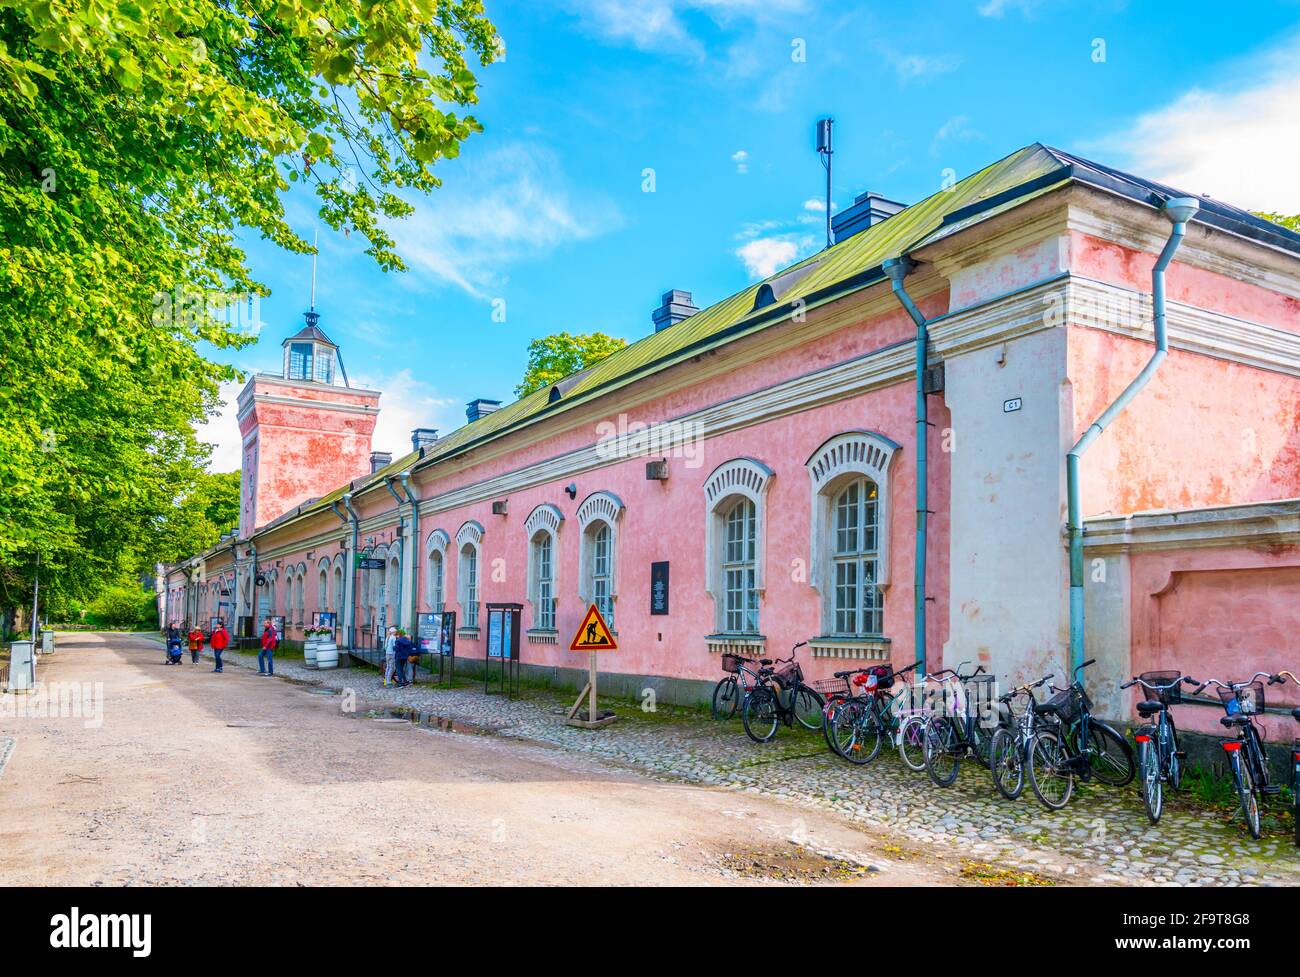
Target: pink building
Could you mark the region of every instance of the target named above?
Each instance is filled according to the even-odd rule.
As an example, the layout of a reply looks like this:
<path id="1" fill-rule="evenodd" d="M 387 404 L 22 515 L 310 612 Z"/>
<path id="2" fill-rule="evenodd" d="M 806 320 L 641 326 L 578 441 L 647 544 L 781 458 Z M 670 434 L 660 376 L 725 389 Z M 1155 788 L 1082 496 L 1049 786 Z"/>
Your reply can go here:
<path id="1" fill-rule="evenodd" d="M 650 334 L 599 364 L 507 406 L 475 400 L 468 424 L 441 438 L 419 430 L 411 453 L 372 472 L 369 442 L 379 395 L 342 386 L 287 354 L 283 377 L 255 377 L 241 398 L 247 517 L 237 536 L 165 573 L 168 618 L 209 617 L 223 600 L 230 618 L 284 614 L 294 638 L 319 609 L 339 614 L 341 642 L 365 643 L 382 621 L 410 627 L 418 612 L 456 610 L 460 657 L 482 659 L 487 602 L 523 604 L 523 666 L 573 678 L 586 662 L 565 649 L 589 602 L 602 606 L 621 646 L 602 660 L 613 684 L 631 694 L 649 686 L 671 699 L 701 699 L 718 676 L 721 650 L 776 656 L 805 639 L 804 670 L 816 678 L 861 662 L 926 660 L 930 669 L 975 660 L 1009 681 L 1062 672 L 1071 652 L 1068 451 L 1153 356 L 1153 266 L 1175 231 L 1168 189 L 1035 143 L 909 208 L 866 195 L 837 217 L 836 245 L 701 311 L 686 292 L 667 292 Z M 1219 679 L 1300 666 L 1295 640 L 1300 604 L 1300 236 L 1216 201 L 1199 199 L 1165 276 L 1168 357 L 1078 464 L 1083 576 L 1075 582 L 1090 688 L 1106 713 L 1128 719 L 1132 702 L 1114 688 L 1141 669 L 1170 668 Z M 925 431 L 926 535 L 918 545 L 918 429 Z M 917 376 L 917 325 L 903 303 L 913 300 L 923 319 L 927 369 Z M 1189 707 L 1185 725 L 1214 729 L 1215 711 Z M 383 570 L 354 570 L 354 539 Z M 652 575 L 664 587 L 668 606 L 652 608 Z M 312 355 L 338 356 L 317 328 Z M 1267 719 L 1289 737 L 1290 716 Z"/>

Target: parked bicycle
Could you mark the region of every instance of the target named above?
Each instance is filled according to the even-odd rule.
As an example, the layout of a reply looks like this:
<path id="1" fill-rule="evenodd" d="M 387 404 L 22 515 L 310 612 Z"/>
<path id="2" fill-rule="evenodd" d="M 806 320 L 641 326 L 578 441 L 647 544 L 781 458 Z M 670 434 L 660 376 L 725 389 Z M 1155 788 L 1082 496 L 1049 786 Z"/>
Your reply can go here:
<path id="1" fill-rule="evenodd" d="M 1279 794 L 1279 786 L 1270 783 L 1267 755 L 1255 717 L 1265 711 L 1265 684 L 1259 681 L 1260 677 L 1268 678 L 1268 685 L 1282 684 L 1286 680 L 1280 676 L 1258 671 L 1248 680 L 1236 683 L 1226 683 L 1212 678 L 1196 689 L 1197 694 L 1210 686 L 1215 686 L 1226 714 L 1220 720 L 1221 725 L 1238 732 L 1221 743 L 1227 754 L 1241 809 L 1252 837 L 1261 838 L 1261 820 L 1260 807 L 1263 796 Z"/>
<path id="2" fill-rule="evenodd" d="M 1293 741 L 1292 756 L 1292 792 L 1293 810 L 1295 825 L 1295 843 L 1300 848 L 1300 736 Z M 1278 674 L 1296 684 L 1300 684 L 1300 680 L 1295 675 L 1288 671 L 1283 671 Z M 1292 717 L 1300 725 L 1300 707 L 1294 707 L 1292 711 Z"/>
<path id="3" fill-rule="evenodd" d="M 972 758 L 988 767 L 992 735 L 985 726 L 980 712 L 993 679 L 980 664 L 971 674 L 961 675 L 961 667 L 970 663 L 964 662 L 952 670 L 941 670 L 936 676 L 950 672 L 957 680 L 951 685 L 952 696 L 945 696 L 944 707 L 938 714 L 932 714 L 926 721 L 924 729 L 924 764 L 930 779 L 938 786 L 950 786 L 957 778 L 962 760 Z M 973 688 L 977 693 L 973 698 L 970 693 Z M 972 708 L 972 698 L 978 700 Z"/>
<path id="4" fill-rule="evenodd" d="M 766 659 L 758 660 L 732 653 L 723 653 L 721 662 L 723 670 L 727 674 L 716 685 L 712 696 L 711 705 L 712 715 L 715 720 L 728 720 L 734 716 L 748 694 L 757 683 L 758 676 L 754 666 L 772 665 L 772 660 Z"/>
<path id="5" fill-rule="evenodd" d="M 1017 687 L 999 697 L 1000 726 L 994 733 L 990 749 L 990 767 L 995 787 L 1007 800 L 1016 800 L 1023 792 L 1025 781 L 1025 769 L 1033 736 L 1041 721 L 1034 692 L 1055 677 L 1050 674 L 1035 682 Z M 1019 715 L 1015 714 L 1013 705 L 1020 697 L 1025 699 L 1024 709 Z"/>
<path id="6" fill-rule="evenodd" d="M 863 765 L 879 757 L 885 737 L 893 738 L 899 726 L 899 718 L 894 708 L 895 701 L 901 693 L 890 692 L 898 679 L 917 668 L 918 662 L 897 671 L 887 664 L 863 669 L 835 673 L 835 677 L 850 680 L 857 693 L 827 706 L 824 715 L 824 729 L 827 741 L 835 753 L 852 763 Z"/>
<path id="7" fill-rule="evenodd" d="M 1091 659 L 1074 668 L 1074 682 L 1065 689 L 1052 688 L 1054 696 L 1037 707 L 1039 714 L 1057 719 L 1056 726 L 1041 725 L 1031 740 L 1028 765 L 1029 783 L 1038 800 L 1051 810 L 1062 809 L 1072 796 L 1076 779 L 1093 780 L 1112 786 L 1124 786 L 1132 780 L 1135 772 L 1133 753 L 1126 739 L 1112 727 L 1091 716 L 1092 703 L 1083 685 L 1081 671 L 1096 663 Z"/>
<path id="8" fill-rule="evenodd" d="M 1147 699 L 1137 704 L 1137 711 L 1141 719 L 1149 721 L 1136 731 L 1137 761 L 1142 797 L 1150 820 L 1154 824 L 1160 820 L 1163 806 L 1163 785 L 1166 781 L 1176 790 L 1181 787 L 1183 764 L 1187 754 L 1179 749 L 1176 726 L 1169 707 L 1182 704 L 1182 685 L 1198 685 L 1196 680 L 1175 671 L 1152 671 L 1143 673 L 1120 686 L 1121 691 L 1140 684 L 1149 695 Z M 1154 723 L 1149 722 L 1154 715 Z"/>
<path id="9" fill-rule="evenodd" d="M 804 682 L 801 668 L 793 653 L 808 642 L 800 642 L 792 647 L 790 658 L 776 660 L 759 668 L 755 685 L 745 698 L 741 709 L 742 721 L 746 734 L 756 742 L 765 743 L 774 738 L 781 724 L 791 727 L 796 723 L 811 731 L 821 729 L 825 701 L 821 694 Z"/>

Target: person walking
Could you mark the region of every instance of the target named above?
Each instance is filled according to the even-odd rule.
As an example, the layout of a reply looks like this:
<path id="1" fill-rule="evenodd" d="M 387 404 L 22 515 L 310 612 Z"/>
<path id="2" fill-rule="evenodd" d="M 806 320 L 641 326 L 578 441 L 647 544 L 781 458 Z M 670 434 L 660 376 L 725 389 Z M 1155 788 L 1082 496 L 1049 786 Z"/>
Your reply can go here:
<path id="1" fill-rule="evenodd" d="M 278 646 L 279 636 L 272 618 L 268 616 L 264 622 L 264 627 L 261 637 L 261 650 L 258 655 L 259 675 L 273 675 L 273 653 Z"/>
<path id="2" fill-rule="evenodd" d="M 228 646 L 231 639 L 225 627 L 223 622 L 218 622 L 217 628 L 213 632 L 211 636 L 211 642 L 215 663 L 214 672 L 220 674 L 223 670 L 222 656 L 224 651 Z"/>
<path id="3" fill-rule="evenodd" d="M 413 643 L 405 631 L 399 629 L 394 644 L 394 654 L 396 674 L 396 684 L 400 687 L 408 686 L 412 682 L 406 678 L 406 669 L 408 662 L 414 662 L 415 648 Z M 412 677 L 414 677 L 414 665 L 412 665 Z"/>
<path id="4" fill-rule="evenodd" d="M 395 667 L 397 628 L 389 626 L 383 643 L 384 661 L 383 685 L 387 686 L 393 682 Z"/>
<path id="5" fill-rule="evenodd" d="M 203 648 L 205 637 L 201 628 L 196 623 L 188 635 L 188 645 L 192 660 L 192 663 L 198 664 L 200 654 Z"/>

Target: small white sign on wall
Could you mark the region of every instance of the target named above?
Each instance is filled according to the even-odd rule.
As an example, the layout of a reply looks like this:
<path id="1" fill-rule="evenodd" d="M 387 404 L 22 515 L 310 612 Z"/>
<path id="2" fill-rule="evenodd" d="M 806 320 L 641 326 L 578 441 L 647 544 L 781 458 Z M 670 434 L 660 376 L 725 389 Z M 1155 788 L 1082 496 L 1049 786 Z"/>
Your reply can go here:
<path id="1" fill-rule="evenodd" d="M 1018 411 L 1022 409 L 1023 403 L 1022 399 L 1018 397 L 1003 401 L 1003 409 L 1004 413 L 1008 413 Z"/>

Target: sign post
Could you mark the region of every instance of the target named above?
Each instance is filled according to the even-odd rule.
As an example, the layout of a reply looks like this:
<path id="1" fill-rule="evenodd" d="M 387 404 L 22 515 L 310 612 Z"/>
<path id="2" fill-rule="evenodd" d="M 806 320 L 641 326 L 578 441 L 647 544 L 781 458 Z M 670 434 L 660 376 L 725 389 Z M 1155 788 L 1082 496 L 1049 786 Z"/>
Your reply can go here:
<path id="1" fill-rule="evenodd" d="M 597 651 L 617 651 L 617 642 L 596 605 L 591 604 L 570 645 L 570 650 L 576 652 L 589 651 L 589 679 L 566 716 L 566 725 L 590 729 L 600 728 L 610 724 L 617 718 L 613 712 L 600 712 L 597 707 Z M 578 718 L 585 699 L 587 704 L 586 719 Z"/>

